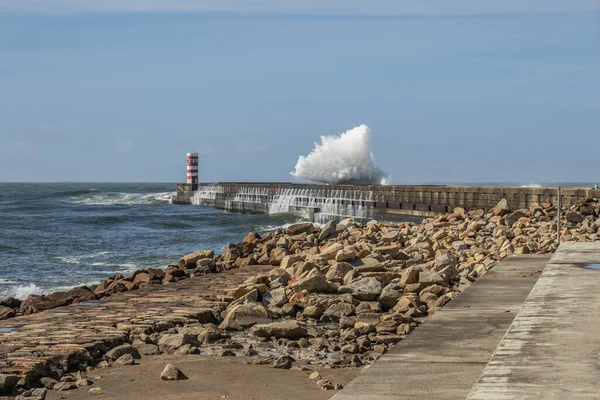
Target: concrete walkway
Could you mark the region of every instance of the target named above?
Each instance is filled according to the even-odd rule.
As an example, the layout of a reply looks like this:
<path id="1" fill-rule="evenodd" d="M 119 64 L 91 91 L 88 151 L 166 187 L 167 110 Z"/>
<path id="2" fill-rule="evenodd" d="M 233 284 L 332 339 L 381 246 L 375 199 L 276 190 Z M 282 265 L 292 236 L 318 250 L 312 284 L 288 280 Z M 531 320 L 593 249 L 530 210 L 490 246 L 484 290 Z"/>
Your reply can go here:
<path id="1" fill-rule="evenodd" d="M 591 263 L 600 264 L 600 243 L 563 243 L 552 258 L 488 364 L 479 380 L 468 397 L 469 400 L 498 399 L 600 399 L 600 269 L 587 269 L 582 266 Z"/>
<path id="2" fill-rule="evenodd" d="M 429 319 L 333 398 L 334 400 L 399 399 L 412 399 L 417 400 L 432 399 L 441 400 L 466 398 L 530 292 L 549 259 L 549 256 L 528 255 L 509 257 L 503 261 Z"/>

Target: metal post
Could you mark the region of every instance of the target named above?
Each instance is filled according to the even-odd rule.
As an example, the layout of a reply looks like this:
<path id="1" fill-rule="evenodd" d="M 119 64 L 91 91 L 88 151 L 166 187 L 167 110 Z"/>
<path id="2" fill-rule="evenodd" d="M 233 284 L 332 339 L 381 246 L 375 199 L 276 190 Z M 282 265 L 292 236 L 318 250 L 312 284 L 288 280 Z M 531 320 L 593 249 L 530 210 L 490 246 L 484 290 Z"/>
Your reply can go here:
<path id="1" fill-rule="evenodd" d="M 557 220 L 557 244 L 560 244 L 561 238 L 561 212 L 562 208 L 561 203 L 561 188 L 562 187 L 558 186 L 557 191 Z"/>

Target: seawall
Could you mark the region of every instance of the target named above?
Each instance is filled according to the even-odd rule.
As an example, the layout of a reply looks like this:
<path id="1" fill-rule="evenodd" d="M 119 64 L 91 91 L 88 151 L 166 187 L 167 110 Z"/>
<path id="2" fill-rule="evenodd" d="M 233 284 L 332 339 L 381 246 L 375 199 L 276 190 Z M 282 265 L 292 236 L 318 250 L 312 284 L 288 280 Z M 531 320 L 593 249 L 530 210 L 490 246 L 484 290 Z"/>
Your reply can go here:
<path id="1" fill-rule="evenodd" d="M 326 219 L 324 216 L 368 218 L 387 220 L 406 220 L 437 216 L 451 211 L 458 206 L 467 210 L 482 209 L 486 211 L 493 207 L 502 199 L 506 199 L 511 209 L 527 208 L 534 203 L 544 203 L 557 204 L 557 188 L 515 187 L 420 185 L 327 185 L 280 183 L 205 183 L 199 184 L 198 191 L 192 191 L 192 184 L 177 184 L 177 193 L 172 202 L 179 204 L 201 204 L 208 205 L 231 212 L 244 213 L 267 213 L 271 211 L 303 211 L 312 219 Z M 600 199 L 600 189 L 574 188 L 562 188 L 561 193 L 561 201 L 564 207 L 568 207 L 580 201 L 590 198 Z"/>

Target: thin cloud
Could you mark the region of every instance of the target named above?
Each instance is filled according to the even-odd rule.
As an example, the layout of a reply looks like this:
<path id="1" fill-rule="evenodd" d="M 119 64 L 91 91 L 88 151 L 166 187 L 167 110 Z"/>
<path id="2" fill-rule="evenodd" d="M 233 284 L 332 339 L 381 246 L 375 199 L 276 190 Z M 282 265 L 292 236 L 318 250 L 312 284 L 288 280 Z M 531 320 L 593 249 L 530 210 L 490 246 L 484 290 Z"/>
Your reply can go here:
<path id="1" fill-rule="evenodd" d="M 115 138 L 114 144 L 116 151 L 120 153 L 125 153 L 129 152 L 133 150 L 135 146 L 134 142 L 132 140 L 128 139 L 117 138 L 116 140 Z"/>
<path id="2" fill-rule="evenodd" d="M 464 0 L 381 0 L 374 2 L 359 0 L 305 0 L 301 2 L 289 2 L 278 0 L 133 0 L 126 1 L 120 0 L 3 0 L 0 4 L 0 12 L 55 13 L 133 12 L 224 12 L 257 13 L 310 14 L 331 14 L 352 15 L 356 14 L 387 15 L 393 14 L 398 15 L 415 14 L 438 15 L 487 14 L 508 13 L 532 13 L 593 11 L 597 9 L 597 3 L 593 0 L 506 0 L 500 1 Z"/>

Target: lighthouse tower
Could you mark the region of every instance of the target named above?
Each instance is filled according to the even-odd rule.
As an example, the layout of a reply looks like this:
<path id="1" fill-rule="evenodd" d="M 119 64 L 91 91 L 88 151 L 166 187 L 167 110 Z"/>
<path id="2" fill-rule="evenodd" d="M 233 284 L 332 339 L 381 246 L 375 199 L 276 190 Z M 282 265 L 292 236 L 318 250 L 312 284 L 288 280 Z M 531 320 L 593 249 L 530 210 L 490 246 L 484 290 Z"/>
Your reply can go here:
<path id="1" fill-rule="evenodd" d="M 190 153 L 187 153 L 187 183 L 192 185 L 192 191 L 197 191 L 198 187 L 198 153 L 194 152 Z"/>

